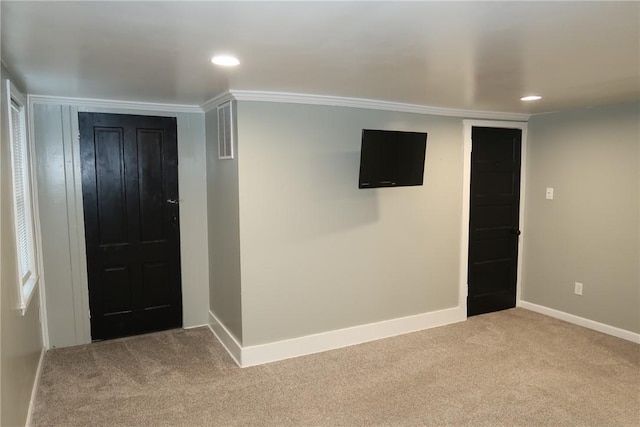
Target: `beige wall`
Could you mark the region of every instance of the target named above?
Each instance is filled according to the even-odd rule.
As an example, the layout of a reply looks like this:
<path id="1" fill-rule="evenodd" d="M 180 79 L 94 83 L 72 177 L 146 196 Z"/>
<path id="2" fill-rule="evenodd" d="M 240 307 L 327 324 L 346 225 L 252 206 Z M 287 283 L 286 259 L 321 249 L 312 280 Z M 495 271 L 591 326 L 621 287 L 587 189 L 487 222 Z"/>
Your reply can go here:
<path id="1" fill-rule="evenodd" d="M 0 381 L 1 385 L 0 400 L 0 426 L 22 426 L 26 422 L 30 399 L 42 346 L 38 290 L 34 295 L 26 312 L 23 316 L 19 308 L 19 296 L 16 284 L 17 274 L 16 248 L 13 221 L 13 202 L 9 132 L 7 125 L 8 121 L 8 112 L 4 101 L 6 97 L 6 80 L 10 76 L 3 65 L 1 72 L 2 92 L 0 167 L 0 277 Z"/>
<path id="2" fill-rule="evenodd" d="M 206 112 L 207 168 L 207 190 L 209 225 L 210 308 L 212 312 L 236 339 L 239 343 L 243 342 L 241 308 L 239 209 L 238 178 L 238 150 L 237 139 L 234 149 L 236 155 L 234 160 L 218 160 L 218 141 L 217 110 Z"/>
<path id="3" fill-rule="evenodd" d="M 50 347 L 62 347 L 87 343 L 91 341 L 88 311 L 88 295 L 80 171 L 78 139 L 73 136 L 78 133 L 77 112 L 81 111 L 172 116 L 177 117 L 179 170 L 181 265 L 182 275 L 183 324 L 187 327 L 207 324 L 209 283 L 207 231 L 206 178 L 204 113 L 172 113 L 152 111 L 129 110 L 117 108 L 92 108 L 58 104 L 34 104 L 34 131 L 39 189 L 38 195 L 41 209 L 42 235 L 47 320 Z"/>
<path id="4" fill-rule="evenodd" d="M 254 345 L 453 307 L 458 305 L 463 148 L 462 119 L 349 108 L 239 101 L 238 108 L 240 238 L 241 248 L 243 345 Z M 424 186 L 359 190 L 358 183 L 361 132 L 363 128 L 426 131 L 428 136 Z"/>
<path id="5" fill-rule="evenodd" d="M 522 299 L 537 304 L 637 333 L 640 328 L 640 108 L 637 103 L 534 116 L 529 123 L 527 197 L 524 236 L 524 260 Z M 584 283 L 583 297 L 574 294 L 574 282 Z M 554 200 L 545 200 L 545 187 L 553 187 L 555 192 Z"/>

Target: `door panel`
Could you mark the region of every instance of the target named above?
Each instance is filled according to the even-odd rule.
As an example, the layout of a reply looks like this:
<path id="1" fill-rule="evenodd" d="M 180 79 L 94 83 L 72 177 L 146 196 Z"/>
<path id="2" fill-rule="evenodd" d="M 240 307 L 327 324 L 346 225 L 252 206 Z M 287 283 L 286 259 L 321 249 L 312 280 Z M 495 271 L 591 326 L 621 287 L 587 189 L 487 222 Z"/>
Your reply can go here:
<path id="1" fill-rule="evenodd" d="M 509 171 L 504 172 L 488 172 L 476 176 L 476 191 L 480 194 L 487 194 L 492 192 L 495 194 L 502 194 L 506 195 L 511 194 L 513 186 L 513 174 Z"/>
<path id="2" fill-rule="evenodd" d="M 164 171 L 162 145 L 162 133 L 155 131 L 139 130 L 137 141 L 138 161 L 137 165 L 139 183 L 140 205 L 140 216 L 145 219 L 141 223 L 140 235 L 141 241 L 165 240 L 165 209 L 166 200 L 162 199 L 164 192 Z"/>
<path id="3" fill-rule="evenodd" d="M 171 301 L 171 292 L 169 278 L 170 266 L 165 262 L 155 262 L 153 263 L 145 263 L 143 266 L 143 280 L 144 298 L 148 307 L 159 307 L 169 305 Z"/>
<path id="4" fill-rule="evenodd" d="M 472 135 L 470 211 L 468 285 L 467 311 L 469 316 L 508 308 L 515 307 L 518 251 L 520 190 L 521 150 L 521 130 L 496 128 L 472 127 Z"/>
<path id="5" fill-rule="evenodd" d="M 101 244 L 122 243 L 126 240 L 126 216 L 124 186 L 123 153 L 124 144 L 122 130 L 116 129 L 95 128 L 95 156 L 97 160 L 95 164 L 95 170 L 97 191 L 98 215 L 101 220 L 99 224 L 99 236 Z"/>
<path id="6" fill-rule="evenodd" d="M 179 249 L 178 206 L 167 200 L 178 200 L 176 118 L 107 114 L 79 113 L 81 163 L 91 318 L 92 340 L 98 340 L 182 326 L 182 314 Z"/>
<path id="7" fill-rule="evenodd" d="M 128 266 L 112 266 L 114 267 L 104 268 L 102 272 L 103 296 L 103 309 L 105 313 L 118 313 L 130 311 L 132 305 L 130 287 L 131 287 L 130 278 L 130 272 Z"/>

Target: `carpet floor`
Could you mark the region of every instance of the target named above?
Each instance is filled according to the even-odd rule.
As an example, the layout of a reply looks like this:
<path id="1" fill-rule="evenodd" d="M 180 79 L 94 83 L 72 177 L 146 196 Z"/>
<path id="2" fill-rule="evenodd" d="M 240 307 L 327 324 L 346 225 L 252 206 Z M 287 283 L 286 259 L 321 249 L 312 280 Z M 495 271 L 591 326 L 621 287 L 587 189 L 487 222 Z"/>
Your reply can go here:
<path id="1" fill-rule="evenodd" d="M 465 322 L 322 353 L 244 369 L 238 367 L 207 328 L 170 331 L 50 351 L 46 354 L 32 422 L 37 426 L 440 426 L 444 425 L 595 426 L 640 425 L 640 346 L 626 341 L 518 308 L 470 318 Z"/>

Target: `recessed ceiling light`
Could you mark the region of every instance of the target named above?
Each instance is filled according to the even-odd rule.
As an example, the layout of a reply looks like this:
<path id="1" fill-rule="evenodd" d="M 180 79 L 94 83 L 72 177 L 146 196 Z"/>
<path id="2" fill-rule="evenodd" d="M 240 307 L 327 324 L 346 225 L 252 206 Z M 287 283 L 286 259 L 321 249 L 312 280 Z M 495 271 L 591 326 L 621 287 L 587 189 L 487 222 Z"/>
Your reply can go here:
<path id="1" fill-rule="evenodd" d="M 239 61 L 236 57 L 228 55 L 220 55 L 218 56 L 214 56 L 211 60 L 212 63 L 216 65 L 225 66 L 235 66 L 239 65 Z"/>
<path id="2" fill-rule="evenodd" d="M 523 101 L 534 101 L 542 99 L 542 96 L 536 95 L 530 95 L 528 96 L 524 96 L 520 98 L 522 102 Z"/>

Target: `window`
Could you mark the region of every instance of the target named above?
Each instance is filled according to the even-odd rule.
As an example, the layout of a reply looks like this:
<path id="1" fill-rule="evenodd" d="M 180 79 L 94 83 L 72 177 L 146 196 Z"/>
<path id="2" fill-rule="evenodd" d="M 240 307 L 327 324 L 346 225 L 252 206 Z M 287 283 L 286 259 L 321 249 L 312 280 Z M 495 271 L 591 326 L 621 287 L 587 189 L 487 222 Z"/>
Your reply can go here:
<path id="1" fill-rule="evenodd" d="M 13 184 L 14 220 L 16 239 L 16 244 L 18 268 L 18 280 L 20 300 L 19 307 L 24 314 L 35 289 L 38 280 L 35 238 L 35 226 L 33 204 L 33 197 L 29 148 L 26 123 L 27 119 L 25 97 L 7 80 L 7 104 L 9 112 L 8 122 L 9 127 L 12 172 Z"/>

